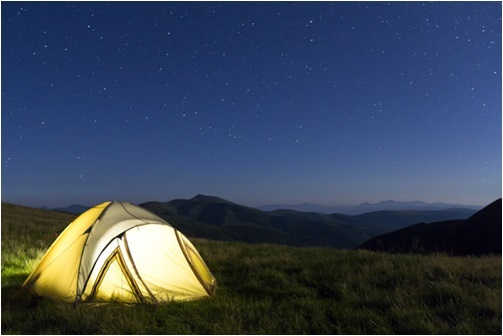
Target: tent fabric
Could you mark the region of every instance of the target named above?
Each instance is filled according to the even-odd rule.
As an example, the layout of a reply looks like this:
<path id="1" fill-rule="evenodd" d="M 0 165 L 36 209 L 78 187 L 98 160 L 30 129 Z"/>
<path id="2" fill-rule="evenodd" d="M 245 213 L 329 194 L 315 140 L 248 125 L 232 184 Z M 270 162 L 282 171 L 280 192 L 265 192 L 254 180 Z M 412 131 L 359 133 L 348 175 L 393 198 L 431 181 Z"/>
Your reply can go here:
<path id="1" fill-rule="evenodd" d="M 22 286 L 37 294 L 57 301 L 72 302 L 104 302 L 149 303 L 157 304 L 165 302 L 191 300 L 213 295 L 216 288 L 216 281 L 201 256 L 191 242 L 182 234 L 161 218 L 142 208 L 127 202 L 105 202 L 90 209 L 74 220 L 60 235 L 48 250 L 38 265 Z"/>

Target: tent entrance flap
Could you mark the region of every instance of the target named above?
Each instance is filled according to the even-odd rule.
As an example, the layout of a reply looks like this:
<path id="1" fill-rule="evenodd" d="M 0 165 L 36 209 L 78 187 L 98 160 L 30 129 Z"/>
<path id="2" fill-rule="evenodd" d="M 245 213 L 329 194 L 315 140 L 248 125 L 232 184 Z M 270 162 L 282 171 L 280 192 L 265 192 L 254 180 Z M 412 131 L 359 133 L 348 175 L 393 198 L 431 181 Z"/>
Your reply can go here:
<path id="1" fill-rule="evenodd" d="M 120 247 L 117 247 L 109 256 L 105 261 L 98 273 L 96 280 L 93 285 L 90 294 L 85 298 L 85 302 L 91 302 L 97 299 L 112 298 L 116 301 L 121 301 L 128 302 L 127 298 L 134 297 L 138 303 L 146 303 L 146 300 L 143 296 L 139 287 L 128 268 L 125 261 L 122 253 Z M 101 288 L 104 283 L 107 285 Z"/>

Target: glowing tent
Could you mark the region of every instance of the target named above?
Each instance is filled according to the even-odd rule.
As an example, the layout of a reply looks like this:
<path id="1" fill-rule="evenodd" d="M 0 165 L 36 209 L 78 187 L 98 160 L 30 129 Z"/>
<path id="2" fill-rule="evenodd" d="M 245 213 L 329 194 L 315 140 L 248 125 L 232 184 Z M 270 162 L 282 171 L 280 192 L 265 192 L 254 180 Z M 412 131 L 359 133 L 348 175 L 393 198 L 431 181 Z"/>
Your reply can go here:
<path id="1" fill-rule="evenodd" d="M 157 303 L 198 299 L 215 293 L 216 281 L 196 249 L 188 239 L 164 220 L 142 208 L 126 202 L 105 202 L 90 209 L 79 216 L 63 231 L 48 250 L 42 260 L 22 286 L 40 295 L 57 301 L 74 302 L 96 302 Z"/>

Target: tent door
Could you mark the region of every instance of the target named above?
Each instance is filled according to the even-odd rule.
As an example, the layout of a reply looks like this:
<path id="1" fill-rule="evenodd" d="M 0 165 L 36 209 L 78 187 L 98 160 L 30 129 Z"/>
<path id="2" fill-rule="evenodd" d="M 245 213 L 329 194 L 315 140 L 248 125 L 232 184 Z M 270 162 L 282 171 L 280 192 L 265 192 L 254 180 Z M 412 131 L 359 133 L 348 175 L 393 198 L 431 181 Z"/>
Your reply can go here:
<path id="1" fill-rule="evenodd" d="M 109 290 L 101 286 L 106 286 L 107 280 L 107 274 L 111 273 L 115 273 L 119 270 L 125 280 L 121 287 L 126 292 L 132 294 L 137 303 L 146 303 L 147 301 L 143 295 L 141 290 L 138 284 L 126 263 L 125 258 L 119 245 L 108 257 L 103 264 L 97 276 L 90 293 L 85 300 L 87 302 L 93 302 L 99 296 L 100 288 L 105 292 Z M 116 301 L 129 301 L 129 299 L 119 296 Z M 113 268 L 114 272 L 110 272 Z M 114 278 L 118 278 L 115 274 Z M 111 274 L 110 277 L 113 277 Z"/>

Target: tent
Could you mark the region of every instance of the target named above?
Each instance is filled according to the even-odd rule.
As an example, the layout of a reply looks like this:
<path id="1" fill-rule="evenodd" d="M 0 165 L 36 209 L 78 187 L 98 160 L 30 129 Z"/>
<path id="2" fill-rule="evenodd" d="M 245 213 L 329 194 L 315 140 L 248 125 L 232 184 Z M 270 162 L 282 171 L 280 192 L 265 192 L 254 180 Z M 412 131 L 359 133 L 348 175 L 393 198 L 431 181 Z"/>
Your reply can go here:
<path id="1" fill-rule="evenodd" d="M 154 304 L 175 301 L 191 300 L 213 295 L 216 288 L 216 281 L 193 244 L 180 232 L 173 228 L 169 223 L 141 207 L 125 202 L 105 202 L 88 210 L 75 219 L 56 239 L 38 265 L 22 286 L 39 295 L 56 301 L 73 302 L 103 302 L 148 303 Z"/>

